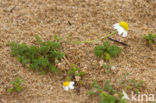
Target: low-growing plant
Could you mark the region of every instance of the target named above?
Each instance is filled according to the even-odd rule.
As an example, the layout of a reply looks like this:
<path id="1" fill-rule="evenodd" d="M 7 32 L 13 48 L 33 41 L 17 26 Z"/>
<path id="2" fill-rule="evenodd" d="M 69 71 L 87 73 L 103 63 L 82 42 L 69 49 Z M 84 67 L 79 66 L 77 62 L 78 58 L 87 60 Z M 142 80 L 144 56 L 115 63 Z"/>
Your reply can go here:
<path id="1" fill-rule="evenodd" d="M 26 44 L 25 43 L 21 44 L 14 42 L 10 43 L 11 49 L 11 54 L 12 56 L 16 56 L 18 61 L 24 66 L 24 65 L 28 63 L 29 64 L 29 68 L 33 70 L 39 70 L 43 72 L 41 73 L 45 73 L 47 69 L 48 70 L 55 73 L 57 73 L 60 71 L 55 67 L 55 63 L 57 63 L 62 57 L 63 59 L 64 53 L 60 51 L 60 43 L 56 41 L 42 41 L 40 37 L 39 36 L 35 36 L 35 37 L 37 40 L 37 45 L 33 45 L 29 46 Z M 60 40 L 57 36 L 54 36 L 55 39 Z"/>
<path id="2" fill-rule="evenodd" d="M 102 58 L 105 60 L 110 60 L 111 58 L 116 57 L 120 52 L 121 54 L 121 50 L 123 50 L 119 47 L 115 45 L 110 46 L 110 45 L 108 41 L 103 41 L 105 42 L 101 45 L 97 45 L 94 49 L 94 53 L 97 57 Z"/>
<path id="3" fill-rule="evenodd" d="M 24 81 L 26 80 L 23 80 L 18 77 L 17 76 L 15 81 L 11 81 L 12 87 L 8 88 L 7 91 L 7 92 L 11 93 L 16 92 L 21 92 L 23 88 L 22 83 L 26 82 Z"/>
<path id="4" fill-rule="evenodd" d="M 127 75 L 128 77 L 129 73 L 125 73 L 124 76 L 121 76 L 121 80 L 119 80 L 118 85 L 120 85 L 121 88 L 124 88 L 125 91 L 132 90 L 136 93 L 139 93 L 139 90 L 142 88 L 143 84 L 143 80 L 141 80 L 137 82 L 135 79 L 127 80 Z"/>
<path id="5" fill-rule="evenodd" d="M 118 92 L 117 91 L 113 89 L 112 85 L 111 85 L 109 80 L 106 80 L 105 85 L 104 83 L 104 88 L 100 88 L 100 86 L 98 85 L 96 80 L 94 80 L 92 84 L 91 82 L 91 87 L 97 88 L 96 89 L 96 91 L 92 92 L 94 91 L 89 91 L 88 94 L 91 95 L 95 95 L 93 96 L 98 95 L 100 96 L 100 100 L 99 103 L 126 103 L 128 102 L 124 99 L 121 99 L 120 95 L 118 96 L 114 95 Z"/>
<path id="6" fill-rule="evenodd" d="M 150 34 L 144 36 L 144 38 L 147 42 L 147 43 L 149 46 L 153 44 L 156 44 L 155 37 L 156 39 L 156 33 L 154 36 L 152 33 L 148 33 Z"/>

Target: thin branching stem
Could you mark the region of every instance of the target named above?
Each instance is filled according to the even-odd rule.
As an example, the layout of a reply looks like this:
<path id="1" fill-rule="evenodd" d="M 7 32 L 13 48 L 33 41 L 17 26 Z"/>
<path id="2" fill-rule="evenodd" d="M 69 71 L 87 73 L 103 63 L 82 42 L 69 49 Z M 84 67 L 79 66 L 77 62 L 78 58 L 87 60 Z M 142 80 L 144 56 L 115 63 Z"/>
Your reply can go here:
<path id="1" fill-rule="evenodd" d="M 109 34 L 103 37 L 99 38 L 98 39 L 89 41 L 90 40 L 83 41 L 79 41 L 75 42 L 78 44 L 87 43 L 94 43 L 101 40 L 105 39 L 111 36 L 112 35 L 117 33 L 117 31 L 113 31 L 115 32 L 112 32 Z"/>

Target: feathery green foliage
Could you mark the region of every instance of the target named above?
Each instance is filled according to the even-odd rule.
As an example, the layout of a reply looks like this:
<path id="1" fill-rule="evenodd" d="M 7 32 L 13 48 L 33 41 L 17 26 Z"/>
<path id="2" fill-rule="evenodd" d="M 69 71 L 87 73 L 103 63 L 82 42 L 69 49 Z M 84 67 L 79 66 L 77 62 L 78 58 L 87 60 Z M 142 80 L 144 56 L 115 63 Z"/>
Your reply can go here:
<path id="1" fill-rule="evenodd" d="M 37 41 L 37 45 L 33 45 L 29 46 L 24 43 L 23 44 L 19 44 L 15 42 L 13 42 L 10 44 L 11 48 L 11 55 L 13 56 L 17 56 L 17 60 L 24 66 L 25 64 L 29 63 L 29 68 L 33 70 L 39 70 L 43 72 L 44 73 L 45 73 L 47 69 L 48 70 L 55 73 L 57 73 L 60 71 L 55 67 L 55 63 L 62 58 L 63 58 L 64 54 L 64 53 L 60 51 L 60 44 L 59 42 L 51 41 L 45 41 L 45 42 L 41 40 L 42 39 L 38 36 L 35 36 L 35 37 Z M 55 38 L 58 40 L 61 40 L 56 36 L 55 34 Z"/>
<path id="2" fill-rule="evenodd" d="M 94 53 L 97 57 L 102 58 L 105 60 L 109 60 L 114 57 L 118 55 L 120 52 L 121 54 L 121 50 L 123 50 L 119 47 L 115 45 L 110 46 L 110 45 L 108 41 L 103 41 L 105 42 L 101 45 L 97 45 L 94 49 Z"/>
<path id="3" fill-rule="evenodd" d="M 16 92 L 21 92 L 23 88 L 22 83 L 26 82 L 24 81 L 26 80 L 23 80 L 18 77 L 17 76 L 15 81 L 11 81 L 11 83 L 13 87 L 7 89 L 7 91 L 11 93 Z"/>

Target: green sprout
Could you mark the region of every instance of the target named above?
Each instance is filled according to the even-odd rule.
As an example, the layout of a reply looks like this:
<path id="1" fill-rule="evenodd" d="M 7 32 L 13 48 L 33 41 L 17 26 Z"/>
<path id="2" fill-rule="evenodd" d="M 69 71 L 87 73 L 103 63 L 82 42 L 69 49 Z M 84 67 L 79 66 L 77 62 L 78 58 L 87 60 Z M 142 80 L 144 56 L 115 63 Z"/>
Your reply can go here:
<path id="1" fill-rule="evenodd" d="M 25 83 L 25 80 L 23 80 L 18 77 L 17 76 L 15 81 L 11 81 L 11 83 L 13 87 L 7 89 L 7 91 L 11 93 L 16 92 L 21 92 L 23 88 L 22 83 Z"/>
<path id="2" fill-rule="evenodd" d="M 152 33 L 148 33 L 150 34 L 144 36 L 144 38 L 147 42 L 147 43 L 149 46 L 153 44 L 156 44 L 155 37 L 156 37 L 156 33 L 154 36 Z"/>

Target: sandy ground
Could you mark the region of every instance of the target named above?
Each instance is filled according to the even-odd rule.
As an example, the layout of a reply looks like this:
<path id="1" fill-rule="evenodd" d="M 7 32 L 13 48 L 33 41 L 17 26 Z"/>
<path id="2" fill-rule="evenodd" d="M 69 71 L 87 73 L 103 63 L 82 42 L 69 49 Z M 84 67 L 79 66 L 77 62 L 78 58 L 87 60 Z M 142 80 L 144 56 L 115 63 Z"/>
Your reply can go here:
<path id="1" fill-rule="evenodd" d="M 0 103 L 97 103 L 99 99 L 98 97 L 90 97 L 86 95 L 89 88 L 87 88 L 88 84 L 92 82 L 96 78 L 98 82 L 102 85 L 106 79 L 111 80 L 112 85 L 121 90 L 120 86 L 115 83 L 120 80 L 120 77 L 126 73 L 130 73 L 128 79 L 144 80 L 143 88 L 140 92 L 154 94 L 156 99 L 156 46 L 154 46 L 152 50 L 147 47 L 142 37 L 150 32 L 156 32 L 156 0 L 0 0 L 0 79 Z M 80 93 L 78 94 L 75 89 L 72 93 L 65 92 L 62 87 L 62 84 L 65 79 L 63 75 L 55 75 L 51 73 L 44 75 L 38 72 L 34 72 L 25 67 L 23 67 L 15 58 L 10 56 L 10 48 L 6 44 L 11 41 L 16 41 L 20 43 L 25 42 L 32 45 L 35 41 L 34 35 L 36 34 L 45 40 L 53 40 L 53 35 L 56 34 L 63 38 L 62 46 L 64 51 L 68 57 L 68 61 L 80 67 L 82 71 L 87 72 L 83 79 L 86 85 L 87 86 L 75 87 L 80 89 Z M 85 44 L 77 45 L 72 42 L 70 43 L 67 42 L 67 35 L 70 34 L 72 41 L 79 40 L 81 41 L 86 40 L 92 40 L 104 36 L 113 31 L 112 25 L 121 21 L 126 21 L 129 25 L 130 30 L 129 30 L 127 39 L 116 35 L 112 37 L 125 42 L 131 47 L 125 47 L 120 45 L 123 49 L 123 50 L 119 57 L 113 59 L 115 70 L 107 75 L 99 65 L 100 59 L 97 59 L 93 53 L 93 50 L 96 45 L 102 43 L 102 41 L 92 44 Z M 9 86 L 10 81 L 14 80 L 16 76 L 19 76 L 25 80 L 24 89 L 21 93 L 17 93 L 11 94 L 7 93 L 4 87 Z M 70 68 L 66 62 L 63 59 L 59 68 L 64 74 Z"/>

